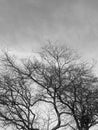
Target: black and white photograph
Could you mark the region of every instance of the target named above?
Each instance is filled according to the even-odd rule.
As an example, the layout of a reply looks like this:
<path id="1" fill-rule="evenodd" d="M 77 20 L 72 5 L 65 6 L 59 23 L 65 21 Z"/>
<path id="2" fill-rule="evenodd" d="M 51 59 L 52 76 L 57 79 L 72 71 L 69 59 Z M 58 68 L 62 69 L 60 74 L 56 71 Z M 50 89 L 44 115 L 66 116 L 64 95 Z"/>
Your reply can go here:
<path id="1" fill-rule="evenodd" d="M 98 0 L 0 0 L 0 130 L 98 130 Z"/>

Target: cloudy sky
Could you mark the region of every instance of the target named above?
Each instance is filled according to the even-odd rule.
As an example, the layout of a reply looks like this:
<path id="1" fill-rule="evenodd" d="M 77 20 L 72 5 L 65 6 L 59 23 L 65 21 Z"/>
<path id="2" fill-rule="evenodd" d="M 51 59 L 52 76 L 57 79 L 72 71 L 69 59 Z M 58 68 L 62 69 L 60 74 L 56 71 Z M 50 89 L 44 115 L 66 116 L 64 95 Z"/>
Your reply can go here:
<path id="1" fill-rule="evenodd" d="M 31 52 L 31 50 L 37 51 L 47 40 L 60 41 L 60 43 L 69 45 L 73 48 L 77 49 L 78 50 L 86 56 L 84 57 L 91 57 L 96 59 L 97 61 L 98 53 L 98 0 L 0 0 L 0 49 L 7 49 L 12 51 L 16 53 L 22 54 Z"/>
<path id="2" fill-rule="evenodd" d="M 2 49 L 6 48 L 13 51 L 17 53 L 25 53 L 25 54 L 33 50 L 35 51 L 39 49 L 41 45 L 47 41 L 47 40 L 60 41 L 60 43 L 65 43 L 76 49 L 77 49 L 87 56 L 92 57 L 97 59 L 98 53 L 98 4 L 98 0 L 0 0 L 0 48 Z"/>

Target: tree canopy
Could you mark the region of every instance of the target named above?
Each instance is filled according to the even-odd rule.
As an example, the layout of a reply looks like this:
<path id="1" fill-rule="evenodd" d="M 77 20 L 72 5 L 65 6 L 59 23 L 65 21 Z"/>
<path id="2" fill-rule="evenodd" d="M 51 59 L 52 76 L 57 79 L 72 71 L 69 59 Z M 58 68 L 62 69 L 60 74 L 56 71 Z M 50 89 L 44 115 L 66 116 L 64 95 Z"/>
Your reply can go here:
<path id="1" fill-rule="evenodd" d="M 36 128 L 41 129 L 41 122 L 38 128 L 37 123 L 38 123 L 37 114 L 35 110 L 44 103 L 48 105 L 53 112 L 49 111 L 50 115 L 47 121 L 43 120 L 48 126 L 51 119 L 52 125 L 43 129 L 48 130 L 67 129 L 68 127 L 74 130 L 87 130 L 98 123 L 98 79 L 95 75 L 93 71 L 92 66 L 87 63 L 81 61 L 81 59 L 75 51 L 71 49 L 64 46 L 63 47 L 50 44 L 46 45 L 48 46 L 43 47 L 41 52 L 39 53 L 40 59 L 30 58 L 21 61 L 21 65 L 17 64 L 17 63 L 13 57 L 9 56 L 8 53 L 4 53 L 4 55 L 1 59 L 2 67 L 0 78 L 0 121 L 6 126 L 10 125 L 14 126 L 18 130 L 36 130 Z M 44 113 L 43 115 L 44 119 L 45 117 Z"/>

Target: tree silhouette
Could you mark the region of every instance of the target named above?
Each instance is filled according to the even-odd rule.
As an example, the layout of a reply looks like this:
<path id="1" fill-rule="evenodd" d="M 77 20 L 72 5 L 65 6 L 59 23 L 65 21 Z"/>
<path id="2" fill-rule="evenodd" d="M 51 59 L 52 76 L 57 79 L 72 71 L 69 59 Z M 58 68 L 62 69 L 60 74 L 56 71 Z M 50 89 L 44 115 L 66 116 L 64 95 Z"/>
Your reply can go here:
<path id="1" fill-rule="evenodd" d="M 39 103 L 44 103 L 42 102 L 48 103 L 55 113 L 56 120 L 51 129 L 52 130 L 56 130 L 60 128 L 66 129 L 68 126 L 74 130 L 87 130 L 98 123 L 98 87 L 97 88 L 98 82 L 97 77 L 93 73 L 92 68 L 86 63 L 81 62 L 79 56 L 72 50 L 70 48 L 57 46 L 50 44 L 43 48 L 40 54 L 40 60 L 34 59 L 28 59 L 23 61 L 21 66 L 16 64 L 14 60 L 7 54 L 5 52 L 5 57 L 2 58 L 3 67 L 5 66 L 7 69 L 1 78 L 1 89 L 0 91 L 1 95 L 0 102 L 1 106 L 1 111 L 0 118 L 6 125 L 11 124 L 15 125 L 17 129 L 34 130 L 34 125 L 35 115 L 33 111 L 34 106 Z M 39 93 L 31 90 L 34 83 Z M 6 110 L 10 110 L 7 108 L 10 108 L 11 112 L 7 111 L 8 114 L 6 114 Z M 20 107 L 20 103 L 22 99 L 22 107 Z M 2 97 L 6 94 L 6 98 Z M 2 109 L 5 106 L 4 112 Z M 24 109 L 26 109 L 26 114 L 24 110 Z M 18 121 L 20 123 L 17 125 Z M 34 94 L 32 97 L 32 93 Z M 21 109 L 23 110 L 21 113 Z M 15 112 L 13 111 L 11 110 L 15 110 Z M 13 116 L 10 118 L 8 117 Z M 21 96 L 18 95 L 21 94 Z M 18 115 L 18 120 L 17 118 Z"/>
<path id="2" fill-rule="evenodd" d="M 1 75 L 0 76 L 0 120 L 3 124 L 5 126 L 9 126 L 11 125 L 18 130 L 37 130 L 39 129 L 35 129 L 34 126 L 36 115 L 33 108 L 35 104 L 34 95 L 35 95 L 33 91 L 34 91 L 33 82 L 32 83 L 29 79 L 25 79 L 18 70 L 17 72 L 14 71 L 12 66 L 10 66 L 11 67 L 9 70 L 9 66 L 11 64 L 15 67 L 14 65 L 15 65 L 10 56 L 9 58 L 8 56 L 5 52 L 6 59 L 7 57 L 6 61 L 3 61 L 4 64 L 4 62 L 8 63 L 9 61 L 9 65 L 5 63 L 5 68 L 3 65 L 3 70 Z M 4 60 L 3 57 L 2 60 Z M 5 69 L 6 66 L 6 71 Z"/>
<path id="3" fill-rule="evenodd" d="M 55 112 L 57 116 L 57 123 L 53 129 L 51 130 L 55 130 L 61 127 L 70 126 L 74 129 L 82 130 L 87 130 L 92 126 L 93 126 L 98 123 L 97 121 L 98 119 L 97 115 L 98 111 L 97 112 L 98 106 L 97 107 L 98 101 L 97 78 L 92 72 L 92 66 L 90 66 L 86 63 L 82 63 L 79 58 L 73 51 L 68 48 L 54 46 L 50 44 L 50 45 L 43 48 L 43 52 L 41 54 L 42 58 L 42 62 L 36 61 L 33 65 L 32 61 L 27 62 L 31 64 L 31 69 L 27 69 L 29 73 L 28 73 L 26 73 L 28 77 L 34 81 L 45 90 L 43 92 L 40 96 L 39 101 L 42 101 L 50 103 L 53 105 Z M 65 121 L 65 124 L 63 124 L 62 119 L 63 115 L 64 117 L 65 115 L 69 115 L 74 118 L 75 124 L 76 124 L 76 128 L 72 127 L 70 123 Z M 31 73 L 30 74 L 31 70 L 33 70 L 33 73 Z M 26 69 L 28 66 L 28 64 L 26 64 Z"/>

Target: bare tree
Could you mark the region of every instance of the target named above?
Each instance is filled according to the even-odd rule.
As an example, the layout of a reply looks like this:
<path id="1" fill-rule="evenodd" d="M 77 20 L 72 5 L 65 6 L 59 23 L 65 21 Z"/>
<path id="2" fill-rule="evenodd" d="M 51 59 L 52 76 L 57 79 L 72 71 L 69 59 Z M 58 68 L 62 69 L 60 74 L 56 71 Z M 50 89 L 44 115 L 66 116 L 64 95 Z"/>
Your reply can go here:
<path id="1" fill-rule="evenodd" d="M 22 67 L 18 65 L 17 66 L 10 57 L 6 54 L 4 59 L 3 60 L 4 65 L 8 68 L 11 73 L 11 71 L 15 74 L 19 73 L 18 74 L 22 76 L 23 80 L 30 81 L 31 83 L 31 81 L 36 84 L 37 88 L 40 92 L 33 101 L 35 100 L 36 101 L 32 104 L 34 105 L 38 102 L 44 102 L 50 104 L 54 111 L 56 116 L 56 121 L 54 125 L 52 126 L 51 130 L 56 130 L 60 128 L 65 128 L 65 130 L 68 126 L 74 130 L 87 130 L 92 126 L 96 125 L 97 124 L 98 110 L 97 112 L 98 106 L 97 107 L 98 102 L 97 95 L 98 95 L 97 84 L 97 80 L 96 76 L 93 75 L 92 70 L 92 69 L 85 64 L 81 62 L 77 54 L 72 50 L 66 47 L 64 47 L 54 46 L 50 44 L 47 46 L 45 46 L 40 54 L 40 61 L 38 60 L 34 60 L 28 59 L 24 62 Z M 71 121 L 72 121 L 76 122 L 75 123 L 74 125 Z M 70 119 L 66 119 L 67 116 Z"/>
<path id="2" fill-rule="evenodd" d="M 26 69 L 25 70 L 24 75 L 28 77 L 38 84 L 40 86 L 43 88 L 43 91 L 40 93 L 38 101 L 45 102 L 51 104 L 51 107 L 53 107 L 56 115 L 56 122 L 55 126 L 53 126 L 52 130 L 55 130 L 61 128 L 66 127 L 69 125 L 69 121 L 67 120 L 63 122 L 62 119 L 62 118 L 68 114 L 69 114 L 69 112 L 65 111 L 67 107 L 65 105 L 65 108 L 63 112 L 62 109 L 62 104 L 60 100 L 58 98 L 58 92 L 61 87 L 66 83 L 66 77 L 65 77 L 67 73 L 68 72 L 70 67 L 77 61 L 78 56 L 74 53 L 69 48 L 65 48 L 61 47 L 61 48 L 55 46 L 49 45 L 50 46 L 45 46 L 45 48 L 43 48 L 43 52 L 40 53 L 42 62 L 37 61 L 37 60 L 33 62 L 30 60 L 28 60 L 28 62 L 24 64 Z"/>
<path id="3" fill-rule="evenodd" d="M 62 48 L 58 48 L 58 49 L 54 47 L 55 50 L 52 50 L 52 45 L 49 49 L 47 45 L 47 50 L 43 49 L 47 53 L 41 53 L 42 58 L 43 57 L 42 62 L 40 62 L 36 60 L 33 61 L 29 59 L 24 62 L 22 67 L 14 63 L 16 62 L 6 53 L 5 52 L 5 56 L 2 59 L 3 64 L 9 71 L 14 73 L 15 74 L 21 75 L 23 79 L 24 79 L 27 81 L 29 80 L 35 82 L 38 87 L 39 87 L 38 89 L 42 88 L 42 89 L 38 95 L 35 103 L 38 102 L 44 102 L 49 103 L 54 110 L 56 115 L 56 120 L 55 127 L 53 124 L 53 128 L 50 129 L 55 130 L 59 128 L 66 127 L 68 124 L 67 119 L 63 124 L 62 120 L 62 116 L 63 117 L 65 113 L 63 113 L 61 109 L 62 109 L 61 102 L 60 103 L 57 97 L 57 88 L 58 90 L 62 81 L 60 81 L 61 79 L 61 75 L 63 78 L 64 74 L 62 75 L 60 74 L 63 69 L 64 66 L 69 64 L 70 65 L 72 60 L 74 63 L 75 58 L 76 58 L 73 54 L 69 49 L 65 48 L 67 50 L 65 50 Z M 48 54 L 48 48 L 50 52 L 49 56 Z M 54 57 L 50 54 L 53 53 L 54 53 Z M 65 60 L 64 59 L 63 57 L 65 57 Z M 69 67 L 68 65 L 67 69 Z M 66 63 L 65 61 L 66 60 Z"/>
<path id="4" fill-rule="evenodd" d="M 78 56 L 73 51 L 68 48 L 54 46 L 50 44 L 50 45 L 45 47 L 41 53 L 42 61 L 42 62 L 37 61 L 33 63 L 32 61 L 28 61 L 30 67 L 28 68 L 28 64 L 25 64 L 26 69 L 25 74 L 31 79 L 44 89 L 43 94 L 42 93 L 38 101 L 43 101 L 52 104 L 53 107 L 57 116 L 57 124 L 51 130 L 55 130 L 59 128 L 69 126 L 73 129 L 83 130 L 87 130 L 98 123 L 98 110 L 97 112 L 98 106 L 97 107 L 98 101 L 98 96 L 97 98 L 98 93 L 97 82 L 97 78 L 92 72 L 92 65 L 91 68 L 88 64 L 80 62 L 80 60 Z M 76 126 L 71 126 L 70 122 L 62 122 L 62 117 L 67 115 L 69 115 L 74 119 Z M 33 70 L 33 73 L 31 73 L 31 70 Z"/>
<path id="5" fill-rule="evenodd" d="M 58 97 L 60 101 L 61 101 L 63 105 L 67 106 L 69 110 L 69 114 L 72 115 L 76 124 L 76 129 L 81 130 L 87 130 L 98 123 L 98 85 L 98 81 L 96 77 L 91 73 L 91 68 L 87 67 L 83 64 L 83 65 L 77 67 L 70 71 L 68 75 L 69 78 L 68 85 L 63 87 L 58 93 Z"/>
<path id="6" fill-rule="evenodd" d="M 3 66 L 2 73 L 0 76 L 0 120 L 2 124 L 3 122 L 3 126 L 14 126 L 12 127 L 18 130 L 37 130 L 39 129 L 35 129 L 34 126 L 36 116 L 33 108 L 35 104 L 34 94 L 35 96 L 34 89 L 34 84 L 29 79 L 25 79 L 21 74 L 19 71 L 14 71 L 13 68 L 10 68 L 9 70 L 9 65 L 7 64 L 4 65 L 6 66 Z M 5 53 L 7 63 L 7 62 L 12 63 L 15 68 L 14 63 L 11 59 L 12 58 L 7 57 L 7 54 Z M 1 59 L 3 60 L 5 59 Z"/>

